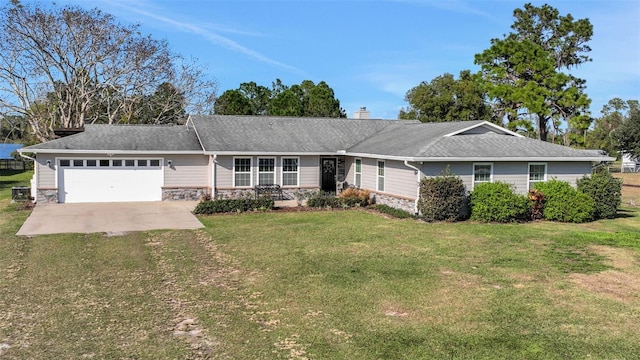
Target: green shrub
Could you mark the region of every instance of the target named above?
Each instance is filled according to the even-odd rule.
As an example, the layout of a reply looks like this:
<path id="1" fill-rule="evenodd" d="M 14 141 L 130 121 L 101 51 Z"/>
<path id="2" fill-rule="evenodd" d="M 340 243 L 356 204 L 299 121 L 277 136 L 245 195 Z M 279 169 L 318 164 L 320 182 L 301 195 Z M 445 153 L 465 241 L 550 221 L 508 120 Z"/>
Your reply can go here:
<path id="1" fill-rule="evenodd" d="M 329 193 L 319 192 L 309 197 L 307 201 L 307 207 L 324 208 L 337 208 L 342 207 L 342 203 L 339 198 Z"/>
<path id="2" fill-rule="evenodd" d="M 453 221 L 465 219 L 468 214 L 468 201 L 465 188 L 462 181 L 459 177 L 451 175 L 447 171 L 443 175 L 429 178 L 423 178 L 420 183 L 420 195 L 418 203 L 418 209 L 424 219 L 428 221 Z"/>
<path id="3" fill-rule="evenodd" d="M 373 209 L 382 213 L 392 216 L 396 218 L 413 218 L 414 216 L 413 214 L 407 211 L 389 206 L 385 204 L 378 204 L 373 206 Z"/>
<path id="4" fill-rule="evenodd" d="M 585 175 L 583 178 L 578 180 L 577 185 L 578 190 L 588 195 L 594 200 L 595 204 L 594 219 L 614 218 L 621 203 L 621 197 L 622 181 L 613 177 L 606 168 L 599 168 L 590 177 Z"/>
<path id="5" fill-rule="evenodd" d="M 589 196 L 573 188 L 569 183 L 554 179 L 544 182 L 535 183 L 534 188 L 542 193 L 546 199 L 544 204 L 543 215 L 546 220 L 581 223 L 593 220 L 595 205 L 594 200 Z"/>
<path id="6" fill-rule="evenodd" d="M 495 182 L 491 183 L 481 183 L 476 186 L 470 195 L 471 215 L 472 220 L 487 222 L 507 222 L 522 221 L 529 218 L 530 205 L 528 197 L 524 195 L 516 194 L 510 184 L 502 182 Z"/>
<path id="7" fill-rule="evenodd" d="M 204 214 L 204 215 L 216 213 L 241 212 L 244 212 L 256 210 L 271 210 L 274 206 L 274 200 L 269 197 L 261 197 L 257 199 L 249 198 L 226 199 L 214 200 L 204 200 L 199 203 L 194 210 L 194 214 Z"/>

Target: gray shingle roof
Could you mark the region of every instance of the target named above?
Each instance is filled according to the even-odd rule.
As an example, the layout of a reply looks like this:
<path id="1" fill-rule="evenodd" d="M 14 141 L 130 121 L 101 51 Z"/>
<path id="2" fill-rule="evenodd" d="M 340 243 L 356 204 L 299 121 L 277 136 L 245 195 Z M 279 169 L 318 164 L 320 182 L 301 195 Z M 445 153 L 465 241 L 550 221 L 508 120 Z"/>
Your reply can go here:
<path id="1" fill-rule="evenodd" d="M 603 155 L 517 136 L 506 130 L 481 121 L 446 122 L 442 123 L 421 123 L 416 121 L 281 117 L 232 116 L 215 115 L 209 116 L 191 115 L 187 126 L 111 125 L 87 125 L 84 132 L 22 149 L 26 152 L 118 152 L 182 152 L 224 154 L 335 154 L 342 151 L 350 155 L 400 159 L 415 161 L 445 161 L 449 159 L 480 161 L 485 160 L 546 160 L 607 161 L 613 160 Z"/>
<path id="2" fill-rule="evenodd" d="M 428 123 L 397 121 L 392 125 L 386 128 L 382 131 L 348 148 L 349 152 L 354 153 L 383 155 L 387 156 L 412 157 L 420 152 L 424 152 L 443 136 L 452 133 L 483 123 L 482 121 L 449 122 L 437 123 Z"/>
<path id="3" fill-rule="evenodd" d="M 206 116 L 191 115 L 190 119 L 194 124 L 205 151 L 231 153 L 243 152 L 262 153 L 325 153 L 329 154 L 346 149 L 352 145 L 375 134 L 396 121 L 382 120 L 367 120 L 324 118 L 278 117 L 233 116 L 224 116 L 220 115 Z"/>
<path id="4" fill-rule="evenodd" d="M 23 148 L 24 152 L 43 150 L 56 150 L 67 151 L 78 150 L 113 151 L 141 151 L 192 152 L 202 151 L 194 129 L 184 126 L 162 126 L 140 125 L 85 125 L 84 132 Z"/>
<path id="5" fill-rule="evenodd" d="M 537 159 L 554 158 L 572 159 L 585 158 L 596 158 L 604 156 L 568 147 L 528 138 L 520 138 L 512 136 L 503 136 L 489 133 L 481 135 L 461 135 L 441 138 L 428 149 L 421 153 L 417 153 L 416 156 L 434 158 L 439 157 L 480 159 L 481 158 L 502 158 L 517 159 L 521 158 L 524 160 L 533 158 Z"/>
<path id="6" fill-rule="evenodd" d="M 396 128 L 387 128 L 382 132 L 348 149 L 348 153 L 370 154 L 418 160 L 430 160 L 446 158 L 467 159 L 506 159 L 522 160 L 535 159 L 577 159 L 607 160 L 607 156 L 528 138 L 489 132 L 482 134 L 467 134 L 463 133 L 452 136 L 444 136 L 467 128 L 474 125 L 482 125 L 482 121 L 463 122 L 411 124 Z"/>

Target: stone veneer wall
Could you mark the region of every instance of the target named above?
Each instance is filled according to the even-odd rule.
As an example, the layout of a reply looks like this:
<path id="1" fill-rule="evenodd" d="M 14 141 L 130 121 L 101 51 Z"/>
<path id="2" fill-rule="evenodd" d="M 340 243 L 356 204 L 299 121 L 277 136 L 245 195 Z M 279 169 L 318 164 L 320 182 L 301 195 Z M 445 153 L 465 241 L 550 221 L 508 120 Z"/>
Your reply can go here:
<path id="1" fill-rule="evenodd" d="M 222 199 L 234 198 L 247 197 L 254 197 L 255 193 L 254 189 L 217 189 L 215 196 L 215 198 Z M 308 193 L 314 192 L 319 190 L 319 188 L 306 188 L 302 189 L 296 188 L 281 188 L 282 194 L 282 200 L 297 200 L 297 195 L 299 196 Z"/>
<path id="2" fill-rule="evenodd" d="M 415 201 L 411 199 L 395 197 L 386 194 L 374 193 L 373 192 L 372 196 L 376 204 L 383 204 L 410 212 L 412 214 L 414 214 L 416 210 L 415 207 Z"/>
<path id="3" fill-rule="evenodd" d="M 190 187 L 186 188 L 162 188 L 162 201 L 177 201 L 181 200 L 194 201 L 198 201 L 205 195 L 210 193 L 209 187 Z"/>
<path id="4" fill-rule="evenodd" d="M 215 195 L 214 199 L 232 199 L 246 197 L 252 197 L 256 195 L 253 189 L 217 189 Z"/>
<path id="5" fill-rule="evenodd" d="M 37 189 L 36 198 L 36 203 L 39 204 L 47 204 L 58 203 L 58 189 L 39 189 L 41 188 Z"/>

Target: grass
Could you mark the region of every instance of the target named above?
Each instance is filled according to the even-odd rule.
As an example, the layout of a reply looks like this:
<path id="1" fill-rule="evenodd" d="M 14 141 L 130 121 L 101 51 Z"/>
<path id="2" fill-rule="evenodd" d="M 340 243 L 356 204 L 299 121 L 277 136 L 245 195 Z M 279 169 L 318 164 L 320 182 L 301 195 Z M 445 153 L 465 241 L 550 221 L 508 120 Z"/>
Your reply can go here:
<path id="1" fill-rule="evenodd" d="M 29 212 L 19 211 L 2 195 L 0 212 L 0 359 L 80 358 L 131 359 L 211 358 L 216 359 L 456 359 L 479 358 L 497 359 L 634 358 L 640 351 L 640 234 L 640 209 L 627 207 L 620 218 L 579 225 L 542 222 L 523 224 L 430 224 L 409 220 L 390 219 L 363 211 L 260 213 L 201 217 L 206 230 L 137 232 L 118 237 L 72 234 L 20 238 L 13 236 Z"/>
<path id="2" fill-rule="evenodd" d="M 30 186 L 30 180 L 33 174 L 33 171 L 2 170 L 0 170 L 0 199 L 10 199 L 12 187 L 19 186 Z"/>

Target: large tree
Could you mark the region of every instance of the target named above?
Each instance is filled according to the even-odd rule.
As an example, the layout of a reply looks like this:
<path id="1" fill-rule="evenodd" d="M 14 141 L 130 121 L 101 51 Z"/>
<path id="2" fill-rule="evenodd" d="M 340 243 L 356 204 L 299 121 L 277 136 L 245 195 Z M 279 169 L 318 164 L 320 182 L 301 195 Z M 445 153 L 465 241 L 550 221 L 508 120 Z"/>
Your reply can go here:
<path id="1" fill-rule="evenodd" d="M 135 123 L 145 110 L 144 99 L 165 100 L 172 105 L 157 105 L 156 110 L 168 109 L 165 113 L 154 116 L 159 122 L 165 122 L 168 114 L 182 114 L 175 111 L 176 99 L 180 98 L 182 109 L 206 112 L 215 98 L 215 81 L 205 78 L 203 69 L 171 52 L 166 42 L 140 35 L 137 25 L 122 25 L 112 16 L 97 9 L 86 10 L 76 6 L 46 7 L 31 3 L 25 4 L 14 1 L 0 10 L 0 107 L 4 113 L 23 117 L 38 140 L 43 141 L 51 138 L 53 129 L 59 127 L 80 127 L 87 123 L 101 122 L 110 123 Z M 159 89 L 163 96 L 152 96 Z M 175 94 L 167 93 L 173 89 Z"/>
<path id="2" fill-rule="evenodd" d="M 409 104 L 408 108 L 401 109 L 398 118 L 403 119 L 415 119 L 425 122 L 439 122 L 469 120 L 492 120 L 491 109 L 485 102 L 486 93 L 480 88 L 469 70 L 460 71 L 457 81 L 452 74 L 446 73 L 435 78 L 430 82 L 422 82 L 407 92 L 405 99 Z"/>
<path id="3" fill-rule="evenodd" d="M 618 156 L 618 144 L 615 135 L 622 123 L 628 119 L 630 114 L 629 110 L 637 107 L 638 100 L 632 100 L 624 101 L 619 98 L 613 98 L 601 109 L 601 117 L 595 119 L 593 129 L 587 133 L 587 148 L 604 150 L 611 156 Z"/>
<path id="4" fill-rule="evenodd" d="M 340 106 L 339 100 L 335 98 L 335 94 L 333 90 L 326 82 L 322 81 L 317 84 L 309 80 L 305 80 L 300 84 L 295 84 L 289 87 L 283 84 L 280 79 L 276 79 L 271 89 L 258 85 L 254 82 L 242 83 L 239 88 L 225 91 L 215 103 L 215 114 L 232 115 L 259 115 L 311 117 L 346 117 L 346 113 Z"/>
<path id="5" fill-rule="evenodd" d="M 547 140 L 551 126 L 557 133 L 563 123 L 581 133 L 590 126 L 590 117 L 588 111 L 590 100 L 584 92 L 585 81 L 564 72 L 591 59 L 585 54 L 591 50 L 587 44 L 593 35 L 593 28 L 588 19 L 575 20 L 571 14 L 564 16 L 560 15 L 558 10 L 548 5 L 537 7 L 527 3 L 523 9 L 516 9 L 513 14 L 515 21 L 511 27 L 514 31 L 500 39 L 492 39 L 490 48 L 475 56 L 475 63 L 481 66 L 480 74 L 487 92 L 498 112 L 503 114 L 508 123 L 512 122 L 533 121 L 540 139 Z"/>
<path id="6" fill-rule="evenodd" d="M 635 159 L 640 159 L 640 108 L 638 100 L 628 102 L 629 107 L 628 114 L 628 118 L 623 121 L 622 123 L 614 133 L 614 135 L 617 141 L 620 152 L 628 154 Z"/>

